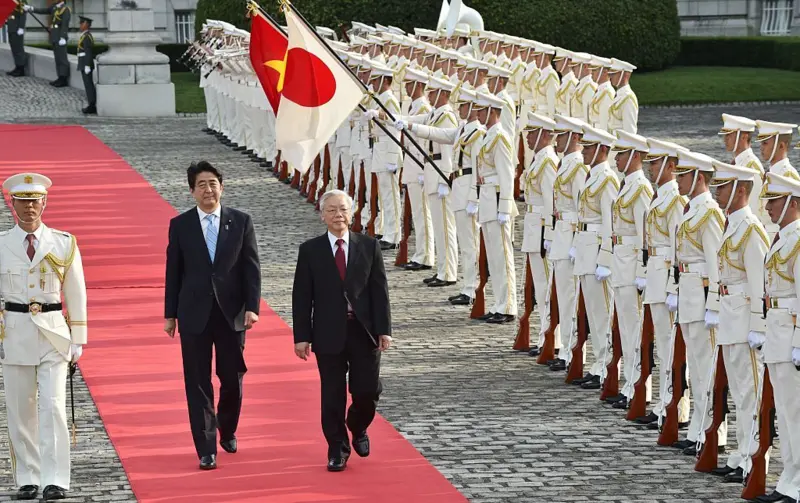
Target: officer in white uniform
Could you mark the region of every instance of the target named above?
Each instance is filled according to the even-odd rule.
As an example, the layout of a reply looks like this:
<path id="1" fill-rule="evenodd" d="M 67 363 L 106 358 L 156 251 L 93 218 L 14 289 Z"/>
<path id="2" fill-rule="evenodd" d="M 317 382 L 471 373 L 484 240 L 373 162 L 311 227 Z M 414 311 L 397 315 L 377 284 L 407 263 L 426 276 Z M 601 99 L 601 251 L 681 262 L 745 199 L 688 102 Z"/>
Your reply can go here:
<path id="1" fill-rule="evenodd" d="M 611 84 L 616 90 L 615 96 L 609 110 L 608 123 L 608 130 L 612 132 L 621 129 L 629 133 L 637 133 L 639 108 L 638 100 L 629 83 L 631 73 L 637 68 L 633 65 L 613 57 L 610 62 L 609 76 Z"/>
<path id="2" fill-rule="evenodd" d="M 51 181 L 41 174 L 22 173 L 8 178 L 2 186 L 10 196 L 20 224 L 0 234 L 0 294 L 4 307 L 0 329 L 0 349 L 14 483 L 18 488 L 17 499 L 35 499 L 41 485 L 44 499 L 63 499 L 70 486 L 70 438 L 67 423 L 66 398 L 66 384 L 69 362 L 78 360 L 87 341 L 87 300 L 81 259 L 74 236 L 49 228 L 41 221 Z M 62 313 L 62 293 L 68 315 L 67 320 Z"/>
<path id="3" fill-rule="evenodd" d="M 578 64 L 578 72 L 576 76 L 579 80 L 572 98 L 571 111 L 573 117 L 583 120 L 585 122 L 590 123 L 589 116 L 589 111 L 596 91 L 598 86 L 593 79 L 592 75 L 591 66 L 592 56 L 586 53 L 574 53 L 572 60 Z"/>
<path id="4" fill-rule="evenodd" d="M 752 137 L 756 129 L 756 122 L 748 118 L 726 114 L 722 114 L 723 126 L 718 134 L 723 136 L 726 150 L 732 153 L 734 157 L 731 163 L 737 166 L 749 168 L 758 172 L 758 176 L 753 179 L 753 189 L 750 196 L 749 203 L 752 210 L 759 218 L 767 230 L 769 236 L 773 236 L 778 230 L 777 225 L 773 224 L 765 209 L 765 201 L 761 199 L 765 174 L 763 166 L 757 155 L 753 151 L 751 147 Z"/>
<path id="5" fill-rule="evenodd" d="M 598 84 L 592 99 L 588 110 L 589 124 L 599 129 L 614 132 L 609 127 L 610 114 L 611 106 L 615 99 L 616 92 L 610 81 L 608 71 L 611 65 L 610 59 L 594 56 L 592 62 L 592 70 L 596 76 L 594 80 Z"/>
<path id="6" fill-rule="evenodd" d="M 798 126 L 794 124 L 770 122 L 759 120 L 755 122 L 758 129 L 757 141 L 761 143 L 761 157 L 764 162 L 770 165 L 769 172 L 782 176 L 800 180 L 800 176 L 797 171 L 791 164 L 788 158 L 788 153 L 791 147 L 793 130 Z"/>

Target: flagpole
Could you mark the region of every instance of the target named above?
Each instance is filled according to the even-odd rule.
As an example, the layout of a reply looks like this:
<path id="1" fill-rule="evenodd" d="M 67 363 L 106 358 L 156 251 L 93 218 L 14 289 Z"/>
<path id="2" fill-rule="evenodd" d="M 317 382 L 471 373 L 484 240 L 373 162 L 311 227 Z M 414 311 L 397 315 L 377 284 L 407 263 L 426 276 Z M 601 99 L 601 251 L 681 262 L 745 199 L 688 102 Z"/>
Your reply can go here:
<path id="1" fill-rule="evenodd" d="M 341 61 L 339 57 L 328 44 L 326 40 L 322 37 L 305 17 L 287 0 L 281 0 L 282 5 L 286 6 L 292 10 L 302 21 L 324 47 L 334 56 Z M 449 187 L 452 187 L 452 183 L 448 176 L 443 173 L 424 149 L 417 142 L 412 135 L 406 134 L 405 137 L 413 144 Z M 396 119 L 393 115 L 356 75 L 348 65 L 343 63 L 343 67 L 347 69 L 354 81 L 358 83 L 361 87 L 378 105 L 391 120 L 396 121 Z M 389 132 L 383 124 L 376 119 L 372 119 L 387 135 L 394 142 L 407 154 L 411 156 L 420 167 L 424 169 L 424 164 L 417 159 L 394 135 Z M 359 106 L 363 113 L 367 111 L 365 107 L 359 103 Z"/>
<path id="2" fill-rule="evenodd" d="M 283 30 L 278 22 L 257 3 L 253 0 L 248 0 L 248 4 L 253 5 L 258 8 L 259 13 L 267 19 L 273 26 L 277 30 L 282 34 L 288 38 L 288 34 Z"/>

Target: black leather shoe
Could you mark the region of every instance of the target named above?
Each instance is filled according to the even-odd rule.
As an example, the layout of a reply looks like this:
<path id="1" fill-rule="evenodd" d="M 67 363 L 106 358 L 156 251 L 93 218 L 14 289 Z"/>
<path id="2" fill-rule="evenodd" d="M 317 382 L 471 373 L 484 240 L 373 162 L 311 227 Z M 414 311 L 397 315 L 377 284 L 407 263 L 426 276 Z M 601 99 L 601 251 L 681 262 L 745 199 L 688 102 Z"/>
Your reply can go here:
<path id="1" fill-rule="evenodd" d="M 235 151 L 242 152 L 246 151 L 247 147 L 243 145 L 238 145 L 232 149 Z"/>
<path id="2" fill-rule="evenodd" d="M 575 379 L 571 381 L 571 384 L 576 385 L 581 385 L 592 380 L 595 376 L 589 373 L 587 373 L 583 378 Z"/>
<path id="3" fill-rule="evenodd" d="M 248 150 L 243 150 L 241 153 L 244 155 L 251 156 L 255 153 L 254 152 L 252 149 L 246 149 Z"/>
<path id="4" fill-rule="evenodd" d="M 538 346 L 534 345 L 535 346 L 531 346 L 528 352 L 528 355 L 532 357 L 536 357 L 540 355 L 541 350 Z"/>
<path id="5" fill-rule="evenodd" d="M 472 299 L 468 296 L 464 294 L 460 294 L 462 295 L 459 295 L 455 298 L 451 299 L 450 302 L 453 305 L 469 305 L 472 303 Z"/>
<path id="6" fill-rule="evenodd" d="M 580 385 L 582 389 L 591 390 L 597 390 L 601 388 L 600 376 L 593 376 L 591 380 Z"/>
<path id="7" fill-rule="evenodd" d="M 613 404 L 627 399 L 626 398 L 623 394 L 618 394 L 618 395 L 611 397 L 608 398 L 604 401 L 609 404 Z"/>
<path id="8" fill-rule="evenodd" d="M 512 322 L 516 319 L 513 315 L 509 315 L 497 313 L 493 317 L 486 320 L 487 323 L 494 324 L 503 324 Z"/>
<path id="9" fill-rule="evenodd" d="M 327 470 L 331 472 L 340 472 L 346 469 L 347 462 L 347 458 L 343 457 L 332 457 L 334 458 L 329 458 L 327 466 Z"/>
<path id="10" fill-rule="evenodd" d="M 794 501 L 788 496 L 778 492 L 776 489 L 772 493 L 760 496 L 755 499 L 756 502 L 763 503 L 774 503 L 783 502 L 788 503 Z"/>
<path id="11" fill-rule="evenodd" d="M 15 67 L 15 69 L 6 73 L 6 75 L 13 77 L 21 77 L 25 75 L 24 67 Z"/>
<path id="12" fill-rule="evenodd" d="M 734 468 L 728 467 L 726 464 L 726 466 L 715 468 L 710 472 L 713 475 L 723 477 L 737 470 Z"/>
<path id="13" fill-rule="evenodd" d="M 381 250 L 383 251 L 390 250 L 394 250 L 399 248 L 399 244 L 391 243 L 383 241 L 380 242 Z"/>
<path id="14" fill-rule="evenodd" d="M 477 320 L 481 321 L 485 321 L 495 316 L 496 313 L 488 312 L 487 313 L 477 318 Z"/>
<path id="15" fill-rule="evenodd" d="M 230 453 L 236 453 L 238 449 L 237 439 L 235 438 L 228 440 L 221 440 L 220 445 L 225 452 Z"/>
<path id="16" fill-rule="evenodd" d="M 437 280 L 427 283 L 428 288 L 429 287 L 436 287 L 451 286 L 457 283 L 454 281 L 449 281 L 441 280 L 437 279 Z"/>
<path id="17" fill-rule="evenodd" d="M 24 485 L 19 488 L 17 492 L 16 499 L 19 500 L 31 500 L 36 499 L 38 492 L 39 487 L 35 485 Z"/>
<path id="18" fill-rule="evenodd" d="M 741 468 L 736 468 L 734 471 L 724 476 L 723 481 L 725 483 L 737 483 L 741 484 L 744 480 L 743 469 Z"/>
<path id="19" fill-rule="evenodd" d="M 52 86 L 56 88 L 61 88 L 69 86 L 67 78 L 59 77 L 57 80 L 52 83 Z M 55 487 L 57 486 L 52 486 Z"/>
<path id="20" fill-rule="evenodd" d="M 561 359 L 558 359 L 548 368 L 552 371 L 565 371 L 566 369 L 566 364 L 565 360 Z"/>
<path id="21" fill-rule="evenodd" d="M 645 424 L 657 423 L 658 419 L 658 416 L 651 411 L 650 413 L 645 416 L 640 417 L 635 419 L 635 422 L 639 424 Z"/>
<path id="22" fill-rule="evenodd" d="M 200 466 L 199 464 L 201 470 L 209 470 L 216 469 L 217 465 L 216 464 L 216 455 L 212 454 L 210 455 L 202 456 L 200 460 Z"/>
<path id="23" fill-rule="evenodd" d="M 66 490 L 58 486 L 54 485 L 49 485 L 44 488 L 43 493 L 43 498 L 45 501 L 66 499 Z"/>
<path id="24" fill-rule="evenodd" d="M 439 276 L 435 275 L 434 276 L 427 278 L 426 277 L 423 281 L 424 284 L 428 284 L 434 281 L 437 281 Z"/>
<path id="25" fill-rule="evenodd" d="M 370 443 L 369 438 L 366 432 L 361 433 L 353 436 L 353 449 L 359 457 L 365 457 L 369 456 L 370 452 Z"/>
<path id="26" fill-rule="evenodd" d="M 627 398 L 623 398 L 623 400 L 616 402 L 612 403 L 612 408 L 616 409 L 625 410 L 628 408 L 628 402 Z"/>
<path id="27" fill-rule="evenodd" d="M 95 105 L 90 105 L 82 109 L 82 113 L 86 115 L 97 115 L 97 110 Z"/>
<path id="28" fill-rule="evenodd" d="M 677 448 L 675 449 L 683 450 L 691 446 L 694 446 L 696 442 L 686 439 L 685 440 L 679 441 L 676 442 L 672 444 L 672 447 Z"/>

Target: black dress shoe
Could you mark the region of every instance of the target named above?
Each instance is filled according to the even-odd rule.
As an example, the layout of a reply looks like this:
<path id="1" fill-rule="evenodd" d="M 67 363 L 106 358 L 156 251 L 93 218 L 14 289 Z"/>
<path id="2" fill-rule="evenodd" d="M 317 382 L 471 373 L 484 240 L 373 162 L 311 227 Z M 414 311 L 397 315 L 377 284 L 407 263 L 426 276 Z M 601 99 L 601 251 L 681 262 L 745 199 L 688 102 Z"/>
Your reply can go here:
<path id="1" fill-rule="evenodd" d="M 552 371 L 565 371 L 566 369 L 566 364 L 565 360 L 561 359 L 558 359 L 548 368 Z"/>
<path id="2" fill-rule="evenodd" d="M 202 456 L 200 460 L 200 466 L 199 464 L 201 470 L 211 470 L 216 468 L 216 455 L 212 454 L 210 455 Z"/>
<path id="3" fill-rule="evenodd" d="M 723 481 L 725 483 L 739 483 L 739 484 L 743 483 L 744 479 L 743 469 L 739 467 L 732 472 L 724 476 Z"/>
<path id="4" fill-rule="evenodd" d="M 627 399 L 624 394 L 618 394 L 618 395 L 611 397 L 608 398 L 604 401 L 609 404 L 613 404 Z"/>
<path id="5" fill-rule="evenodd" d="M 45 501 L 66 499 L 66 490 L 58 486 L 54 485 L 49 485 L 44 488 L 43 493 L 43 498 Z"/>
<path id="6" fill-rule="evenodd" d="M 6 73 L 8 76 L 15 77 L 22 77 L 26 74 L 25 73 L 24 67 L 18 67 L 15 67 L 15 69 Z"/>
<path id="7" fill-rule="evenodd" d="M 17 492 L 16 499 L 19 500 L 31 500 L 36 499 L 39 487 L 35 485 L 24 485 L 19 488 Z"/>
<path id="8" fill-rule="evenodd" d="M 365 457 L 369 456 L 370 452 L 370 443 L 369 438 L 366 432 L 361 433 L 353 436 L 353 449 L 359 457 Z"/>
<path id="9" fill-rule="evenodd" d="M 243 150 L 241 153 L 244 155 L 251 156 L 255 153 L 254 152 L 252 149 L 246 149 L 248 150 Z"/>
<path id="10" fill-rule="evenodd" d="M 394 250 L 399 248 L 399 244 L 394 243 L 390 243 L 382 241 L 380 242 L 381 250 L 383 251 L 390 250 Z"/>
<path id="11" fill-rule="evenodd" d="M 591 390 L 597 390 L 601 388 L 600 376 L 593 376 L 591 380 L 587 382 L 582 383 L 581 386 L 582 389 Z"/>
<path id="12" fill-rule="evenodd" d="M 541 350 L 538 346 L 534 345 L 535 346 L 531 346 L 528 352 L 528 355 L 532 357 L 536 357 L 540 354 Z"/>
<path id="13" fill-rule="evenodd" d="M 775 490 L 772 493 L 760 496 L 755 499 L 756 502 L 763 503 L 768 503 L 789 502 L 793 501 L 791 498 Z"/>
<path id="14" fill-rule="evenodd" d="M 645 424 L 657 423 L 658 419 L 658 417 L 655 413 L 651 411 L 650 413 L 645 416 L 640 417 L 635 419 L 635 422 L 639 424 Z"/>
<path id="15" fill-rule="evenodd" d="M 97 115 L 97 110 L 95 105 L 89 105 L 81 110 L 83 114 L 88 115 Z"/>
<path id="16" fill-rule="evenodd" d="M 737 470 L 734 468 L 728 467 L 726 464 L 726 466 L 715 468 L 710 472 L 713 475 L 723 477 Z"/>
<path id="17" fill-rule="evenodd" d="M 328 459 L 327 470 L 331 472 L 340 472 L 346 469 L 347 462 L 347 458 L 343 457 L 333 457 Z"/>
<path id="18" fill-rule="evenodd" d="M 477 318 L 476 319 L 480 321 L 485 321 L 495 316 L 496 313 L 491 312 L 487 312 L 487 313 Z"/>
<path id="19" fill-rule="evenodd" d="M 696 442 L 686 439 L 684 439 L 684 440 L 673 443 L 672 446 L 673 447 L 680 450 L 683 450 L 691 446 L 694 446 Z"/>
<path id="20" fill-rule="evenodd" d="M 206 127 L 201 130 L 204 133 L 210 134 L 213 131 L 210 128 Z"/>
<path id="21" fill-rule="evenodd" d="M 437 280 L 427 283 L 428 288 L 429 287 L 436 287 L 451 286 L 457 283 L 454 281 L 446 281 L 437 279 Z"/>
<path id="22" fill-rule="evenodd" d="M 61 77 L 58 78 L 52 85 L 57 88 L 61 88 L 69 86 L 67 78 Z M 62 498 L 57 498 L 60 499 L 64 499 Z M 56 487 L 58 486 L 54 486 L 52 487 Z"/>
<path id="23" fill-rule="evenodd" d="M 500 313 L 496 313 L 493 317 L 486 320 L 487 323 L 494 324 L 503 324 L 512 322 L 516 319 L 513 315 L 509 315 Z"/>
<path id="24" fill-rule="evenodd" d="M 627 398 L 623 398 L 623 400 L 615 402 L 612 404 L 612 408 L 616 409 L 625 410 L 628 408 L 628 402 Z"/>
<path id="25" fill-rule="evenodd" d="M 235 151 L 241 152 L 246 151 L 247 147 L 243 145 L 238 145 L 232 149 Z"/>
<path id="26" fill-rule="evenodd" d="M 235 438 L 228 440 L 221 440 L 220 445 L 225 452 L 230 453 L 236 453 L 238 449 L 237 439 Z"/>
<path id="27" fill-rule="evenodd" d="M 456 305 L 469 305 L 472 303 L 472 299 L 468 296 L 464 294 L 462 294 L 451 300 L 450 301 L 451 304 Z"/>
<path id="28" fill-rule="evenodd" d="M 571 381 L 571 384 L 576 385 L 582 385 L 583 383 L 591 381 L 595 376 L 589 373 L 587 373 L 583 378 L 575 379 Z"/>
<path id="29" fill-rule="evenodd" d="M 427 278 L 426 277 L 423 281 L 424 284 L 428 284 L 434 281 L 437 281 L 438 279 L 438 275 L 434 275 L 434 276 Z"/>

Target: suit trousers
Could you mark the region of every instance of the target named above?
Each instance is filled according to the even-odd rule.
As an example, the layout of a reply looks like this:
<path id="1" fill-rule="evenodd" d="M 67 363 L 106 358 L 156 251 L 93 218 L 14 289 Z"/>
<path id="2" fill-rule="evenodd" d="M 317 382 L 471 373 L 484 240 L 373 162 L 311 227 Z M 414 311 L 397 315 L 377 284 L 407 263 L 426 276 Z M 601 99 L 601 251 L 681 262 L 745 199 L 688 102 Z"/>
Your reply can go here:
<path id="1" fill-rule="evenodd" d="M 513 246 L 511 238 L 511 222 L 500 224 L 497 219 L 481 224 L 483 233 L 490 279 L 495 302 L 494 306 L 490 312 L 516 316 L 518 312 L 516 279 Z"/>
<path id="2" fill-rule="evenodd" d="M 709 329 L 705 329 L 705 321 L 699 321 L 680 324 L 686 345 L 686 353 L 688 372 L 690 379 L 690 390 L 692 401 L 692 413 L 686 439 L 695 442 L 700 438 L 700 431 L 704 432 L 711 424 L 713 416 L 707 412 L 712 408 L 713 388 L 714 377 L 712 369 L 714 352 L 718 349 L 713 343 Z M 718 428 L 719 444 L 723 446 L 727 444 L 727 419 Z"/>
<path id="3" fill-rule="evenodd" d="M 476 216 L 467 214 L 466 210 L 459 210 L 454 212 L 457 235 L 457 243 L 460 254 L 459 262 L 462 269 L 462 288 L 460 293 L 471 298 L 475 297 L 478 284 L 478 257 L 480 238 Z"/>
<path id="4" fill-rule="evenodd" d="M 457 280 L 458 252 L 457 234 L 455 216 L 449 204 L 448 197 L 440 198 L 437 193 L 427 195 L 433 229 L 437 267 L 437 278 L 444 281 L 453 282 Z"/>
<path id="5" fill-rule="evenodd" d="M 383 217 L 383 236 L 382 240 L 394 244 L 398 244 L 401 239 L 400 225 L 402 212 L 401 208 L 398 178 L 396 174 L 388 170 L 377 173 L 381 212 Z"/>
<path id="6" fill-rule="evenodd" d="M 594 275 L 581 275 L 580 279 L 582 291 L 588 319 L 592 348 L 595 359 L 589 371 L 592 376 L 604 376 L 608 374 L 606 368 L 611 360 L 611 317 L 614 304 L 613 290 L 608 281 L 598 281 Z"/>
<path id="7" fill-rule="evenodd" d="M 53 49 L 57 75 L 60 78 L 67 78 L 70 74 L 70 64 L 68 58 L 67 45 L 62 46 L 55 44 Z"/>
<path id="8" fill-rule="evenodd" d="M 96 106 L 96 90 L 95 85 L 93 79 L 93 72 L 88 74 L 81 70 L 82 79 L 87 97 L 87 101 L 90 106 Z"/>
<path id="9" fill-rule="evenodd" d="M 25 485 L 56 485 L 65 489 L 70 488 L 70 438 L 67 421 L 66 398 L 66 384 L 68 372 L 68 362 L 52 345 L 45 336 L 39 333 L 40 365 L 3 365 L 2 369 L 9 433 L 9 441 L 14 482 L 17 487 Z"/>
<path id="10" fill-rule="evenodd" d="M 530 265 L 533 281 L 535 300 L 537 305 L 540 322 L 540 328 L 536 345 L 541 348 L 544 343 L 544 335 L 550 324 L 550 290 L 553 273 L 551 263 L 539 253 L 527 253 L 527 259 Z M 560 327 L 557 327 L 555 337 L 555 349 L 561 350 Z"/>
<path id="11" fill-rule="evenodd" d="M 736 410 L 736 449 L 731 451 L 727 461 L 727 466 L 734 468 L 740 467 L 745 468 L 747 457 L 755 453 L 758 449 L 757 428 L 753 428 L 753 414 L 756 410 L 757 404 L 757 391 L 763 381 L 764 365 L 756 350 L 750 348 L 747 343 L 721 345 L 730 393 Z M 770 455 L 766 455 L 767 469 Z"/>
<path id="12" fill-rule="evenodd" d="M 564 360 L 569 366 L 572 355 L 571 351 L 577 342 L 577 336 L 574 332 L 573 319 L 577 320 L 575 291 L 577 279 L 573 274 L 574 267 L 571 259 L 561 259 L 552 261 L 559 312 L 559 329 L 557 333 L 563 349 L 559 354 L 559 358 Z M 586 355 L 584 351 L 583 356 L 585 364 Z"/>
<path id="13" fill-rule="evenodd" d="M 774 392 L 774 396 L 780 442 L 780 451 L 783 463 L 783 469 L 776 488 L 777 492 L 798 500 L 800 488 L 800 429 L 798 425 L 800 418 L 800 395 L 798 391 L 800 387 L 800 373 L 791 362 L 767 363 Z"/>
<path id="14" fill-rule="evenodd" d="M 321 381 L 321 419 L 323 432 L 328 445 L 328 457 L 349 456 L 351 448 L 348 430 L 355 435 L 366 431 L 374 419 L 377 405 L 382 389 L 380 378 L 380 352 L 372 342 L 361 324 L 356 320 L 348 320 L 346 330 L 346 341 L 344 349 L 338 354 L 315 354 Z M 346 413 L 348 380 L 352 403 Z"/>
<path id="15" fill-rule="evenodd" d="M 665 303 L 653 303 L 649 305 L 654 329 L 655 351 L 658 359 L 659 381 L 660 385 L 659 389 L 658 400 L 653 406 L 652 411 L 656 416 L 666 416 L 666 407 L 672 400 L 672 393 L 669 381 L 672 375 L 670 371 L 673 361 L 673 354 L 674 340 L 672 332 L 674 324 L 674 314 L 670 313 Z M 678 421 L 686 424 L 689 420 L 690 405 L 688 389 L 685 389 L 684 395 L 678 403 Z"/>
<path id="16" fill-rule="evenodd" d="M 631 400 L 634 395 L 634 386 L 641 376 L 641 337 L 643 312 L 640 295 L 636 286 L 631 286 L 614 287 L 614 298 L 619 329 L 622 354 L 622 374 L 625 380 L 621 393 Z M 646 388 L 646 401 L 651 402 L 651 379 L 647 379 Z"/>
<path id="17" fill-rule="evenodd" d="M 406 190 L 408 191 L 414 230 L 415 243 L 414 252 L 411 261 L 422 265 L 433 266 L 435 261 L 434 242 L 434 236 L 432 226 L 431 215 L 427 197 L 424 193 L 423 187 L 415 180 L 406 184 Z"/>
<path id="18" fill-rule="evenodd" d="M 21 36 L 16 34 L 16 30 L 9 30 L 8 36 L 8 40 L 16 67 L 25 67 L 28 59 L 25 51 L 24 38 L 24 34 Z"/>
<path id="19" fill-rule="evenodd" d="M 214 300 L 207 325 L 201 334 L 180 334 L 185 387 L 192 436 L 198 457 L 217 453 L 216 441 L 218 428 L 222 440 L 230 440 L 234 438 L 238 425 L 242 402 L 242 385 L 243 377 L 247 370 L 243 357 L 245 332 L 237 332 L 230 327 L 216 301 Z M 213 383 L 211 379 L 212 347 L 215 356 L 216 374 L 220 382 L 220 395 L 215 414 Z"/>

